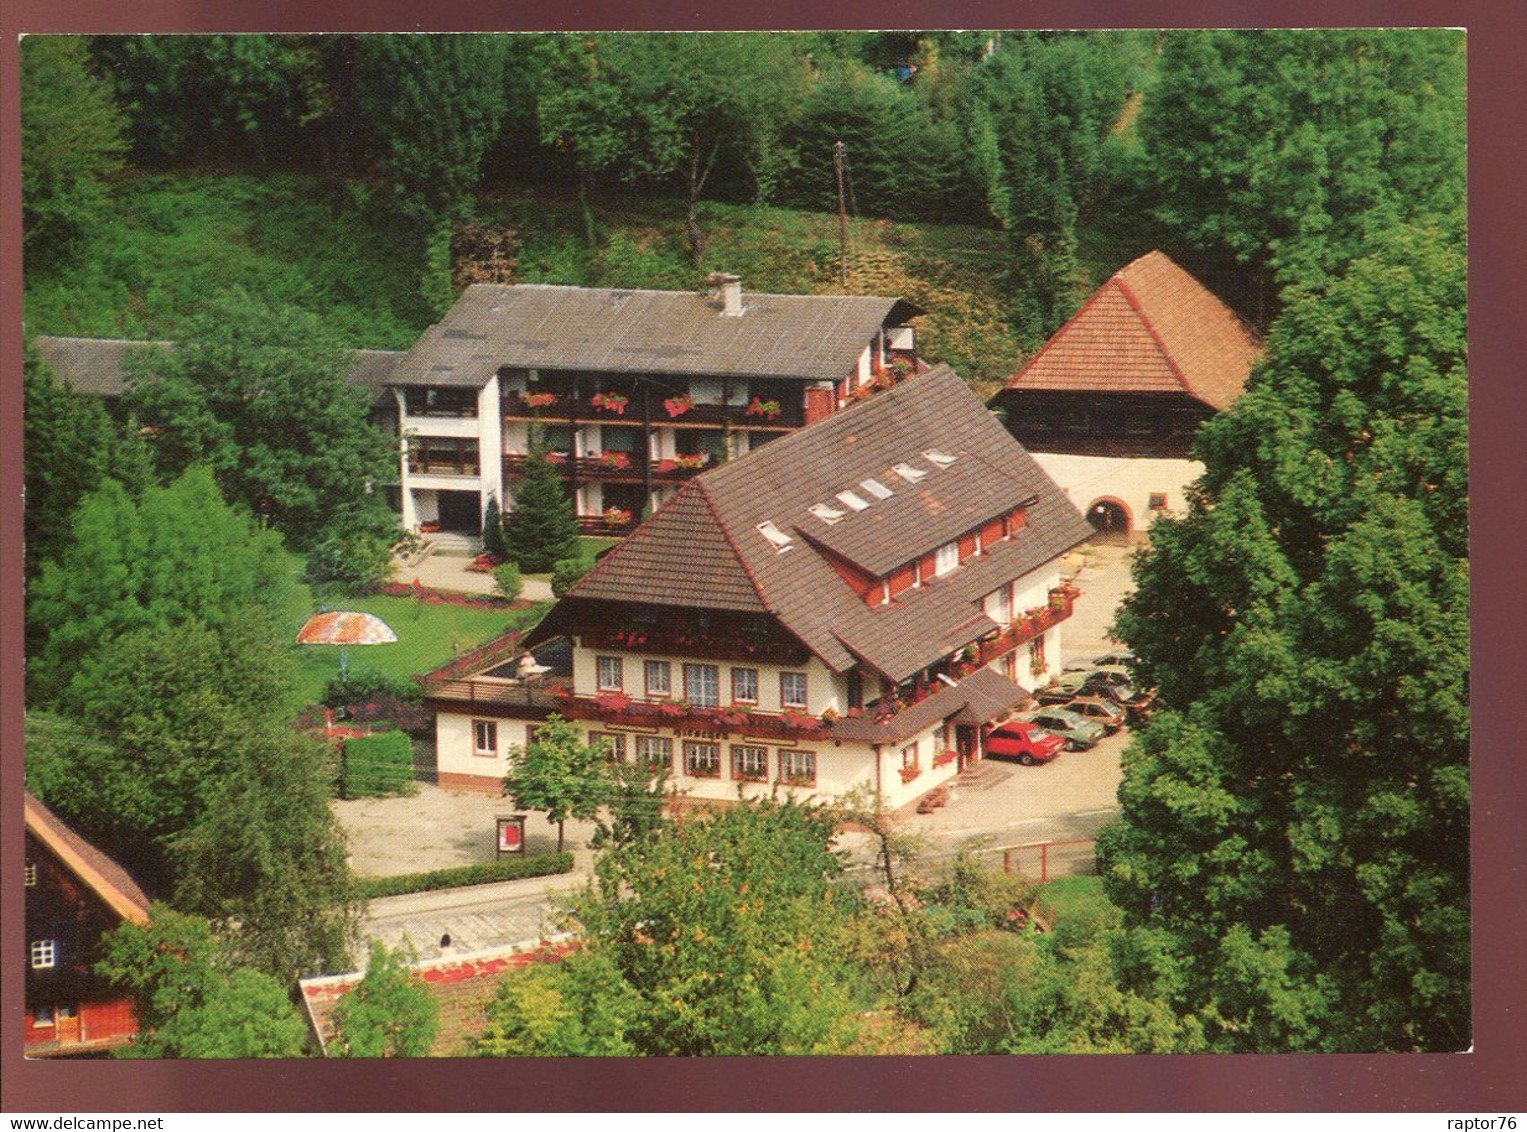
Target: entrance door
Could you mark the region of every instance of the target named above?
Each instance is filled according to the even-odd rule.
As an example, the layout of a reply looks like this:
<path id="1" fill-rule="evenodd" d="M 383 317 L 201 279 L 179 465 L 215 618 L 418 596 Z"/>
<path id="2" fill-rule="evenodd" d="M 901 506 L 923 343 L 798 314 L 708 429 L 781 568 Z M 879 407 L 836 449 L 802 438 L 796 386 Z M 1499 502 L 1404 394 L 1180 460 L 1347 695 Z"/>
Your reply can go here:
<path id="1" fill-rule="evenodd" d="M 960 724 L 955 727 L 956 748 L 959 768 L 962 772 L 979 760 L 980 754 L 977 739 L 977 732 L 974 726 Z"/>
<path id="2" fill-rule="evenodd" d="M 480 496 L 476 491 L 440 490 L 439 495 L 439 519 L 442 530 L 473 535 L 481 534 Z"/>
<path id="3" fill-rule="evenodd" d="M 1121 504 L 1111 499 L 1100 499 L 1088 509 L 1087 518 L 1099 536 L 1103 536 L 1102 541 L 1122 540 L 1129 534 L 1129 515 Z"/>

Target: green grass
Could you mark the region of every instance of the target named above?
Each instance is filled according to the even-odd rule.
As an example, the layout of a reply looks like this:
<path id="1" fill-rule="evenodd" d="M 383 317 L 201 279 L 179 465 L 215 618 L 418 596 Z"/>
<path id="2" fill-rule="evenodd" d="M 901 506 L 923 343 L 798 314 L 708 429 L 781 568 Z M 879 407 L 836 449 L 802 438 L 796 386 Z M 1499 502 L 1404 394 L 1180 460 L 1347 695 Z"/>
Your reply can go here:
<path id="1" fill-rule="evenodd" d="M 398 680 L 423 674 L 511 628 L 528 629 L 545 613 L 545 605 L 523 611 L 424 603 L 412 598 L 381 596 L 333 599 L 325 603 L 327 608 L 371 613 L 383 620 L 399 638 L 395 644 L 350 647 L 349 656 L 350 670 L 371 669 Z M 307 646 L 300 649 L 298 678 L 294 692 L 295 707 L 318 703 L 327 682 L 340 672 L 340 648 L 333 646 Z"/>
<path id="2" fill-rule="evenodd" d="M 1045 885 L 1041 892 L 1041 898 L 1054 912 L 1057 917 L 1105 917 L 1113 907 L 1104 893 L 1102 878 L 1095 876 L 1076 876 L 1056 879 Z"/>
<path id="3" fill-rule="evenodd" d="M 114 212 L 66 265 L 30 271 L 24 283 L 28 333 L 173 339 L 209 295 L 234 282 L 266 300 L 296 304 L 322 315 L 356 347 L 407 348 L 437 315 L 421 297 L 419 252 L 359 183 L 337 186 L 316 176 L 288 172 L 267 174 L 197 171 L 126 175 L 113 185 Z M 482 195 L 478 215 L 513 229 L 516 281 L 592 286 L 694 289 L 711 269 L 738 272 L 748 289 L 790 293 L 840 293 L 837 215 L 767 206 L 701 202 L 700 220 L 708 239 L 707 262 L 700 270 L 690 261 L 678 197 L 614 193 L 595 202 L 597 243 L 589 247 L 576 198 L 554 190 L 517 188 Z M 951 364 L 982 394 L 996 390 L 1022 361 L 1012 322 L 1007 236 L 991 227 L 856 218 L 850 223 L 849 292 L 903 296 L 927 310 L 918 322 L 922 356 Z M 1151 245 L 1138 217 L 1099 217 L 1082 224 L 1078 232 L 1083 272 L 1094 285 Z"/>

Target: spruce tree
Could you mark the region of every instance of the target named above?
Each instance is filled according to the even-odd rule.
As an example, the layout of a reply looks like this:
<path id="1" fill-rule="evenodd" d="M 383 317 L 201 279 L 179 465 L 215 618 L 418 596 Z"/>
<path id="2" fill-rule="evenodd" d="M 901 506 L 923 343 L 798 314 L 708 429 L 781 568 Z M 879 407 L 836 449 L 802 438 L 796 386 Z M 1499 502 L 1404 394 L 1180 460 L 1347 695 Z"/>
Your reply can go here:
<path id="1" fill-rule="evenodd" d="M 507 518 L 505 529 L 508 553 L 524 573 L 543 573 L 551 570 L 557 561 L 578 556 L 579 549 L 577 517 L 559 471 L 548 459 L 544 444 L 538 433 L 532 435 L 529 455 L 520 479 L 514 489 L 514 508 Z"/>

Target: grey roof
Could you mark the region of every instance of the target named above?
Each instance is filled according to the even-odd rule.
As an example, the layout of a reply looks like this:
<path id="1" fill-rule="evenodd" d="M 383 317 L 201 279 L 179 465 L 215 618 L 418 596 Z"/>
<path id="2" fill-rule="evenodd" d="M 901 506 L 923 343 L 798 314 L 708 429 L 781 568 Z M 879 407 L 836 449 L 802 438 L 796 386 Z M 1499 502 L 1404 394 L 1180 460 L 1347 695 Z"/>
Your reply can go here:
<path id="1" fill-rule="evenodd" d="M 952 686 L 944 686 L 923 700 L 884 720 L 869 718 L 846 718 L 833 721 L 830 732 L 833 738 L 872 743 L 899 743 L 946 719 L 976 725 L 988 723 L 1027 703 L 1031 697 L 1024 689 L 988 666 L 979 670 Z"/>
<path id="2" fill-rule="evenodd" d="M 104 397 L 120 397 L 128 390 L 128 358 L 157 349 L 174 349 L 174 342 L 165 341 L 36 336 L 33 341 L 39 353 L 57 379 L 74 392 Z M 370 392 L 374 400 L 386 393 L 390 373 L 404 355 L 401 350 L 356 350 L 356 364 L 347 376 L 349 382 Z"/>
<path id="3" fill-rule="evenodd" d="M 940 367 L 692 480 L 639 528 L 640 555 L 611 551 L 571 592 L 580 598 L 699 608 L 757 609 L 753 598 L 830 667 L 846 672 L 859 658 L 894 681 L 904 680 L 947 654 L 999 628 L 978 607 L 982 597 L 1006 582 L 1034 572 L 1091 535 L 1091 528 L 1056 486 L 949 367 Z M 946 505 L 958 512 L 965 531 L 1028 500 L 1028 526 L 953 572 L 904 593 L 887 606 L 870 608 L 804 536 L 869 521 L 860 556 L 896 566 L 911 562 L 950 539 L 939 503 L 950 497 L 939 484 L 944 475 L 963 497 Z M 879 498 L 828 528 L 807 509 L 870 477 L 913 497 L 912 505 Z M 888 469 L 930 449 L 956 458 L 944 469 L 916 460 L 930 471 L 916 486 L 899 480 Z M 769 521 L 792 539 L 781 552 L 757 528 Z M 875 509 L 883 507 L 891 521 L 875 521 Z M 737 564 L 719 565 L 729 552 Z"/>
<path id="4" fill-rule="evenodd" d="M 878 329 L 901 323 L 923 311 L 904 300 L 869 296 L 744 294 L 742 315 L 725 315 L 700 292 L 597 289 L 537 284 L 475 284 L 468 287 L 442 321 L 428 329 L 392 374 L 393 384 L 482 387 L 502 367 L 586 371 L 843 380 Z"/>

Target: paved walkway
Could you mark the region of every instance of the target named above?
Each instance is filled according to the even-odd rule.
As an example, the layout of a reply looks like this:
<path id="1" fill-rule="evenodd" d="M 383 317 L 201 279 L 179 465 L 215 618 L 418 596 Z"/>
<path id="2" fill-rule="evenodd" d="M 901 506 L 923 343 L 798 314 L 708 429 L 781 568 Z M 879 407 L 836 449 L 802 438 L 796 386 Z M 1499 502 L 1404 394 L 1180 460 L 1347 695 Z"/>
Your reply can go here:
<path id="1" fill-rule="evenodd" d="M 497 592 L 493 574 L 471 571 L 466 568 L 472 560 L 468 557 L 432 553 L 415 563 L 407 564 L 395 560 L 392 581 L 411 585 L 416 579 L 424 586 L 451 592 L 492 595 Z M 536 578 L 524 578 L 521 598 L 533 601 L 551 601 L 553 597 L 549 581 Z"/>

